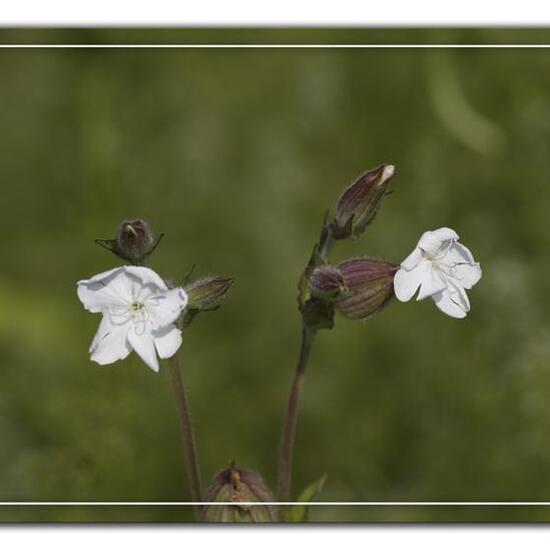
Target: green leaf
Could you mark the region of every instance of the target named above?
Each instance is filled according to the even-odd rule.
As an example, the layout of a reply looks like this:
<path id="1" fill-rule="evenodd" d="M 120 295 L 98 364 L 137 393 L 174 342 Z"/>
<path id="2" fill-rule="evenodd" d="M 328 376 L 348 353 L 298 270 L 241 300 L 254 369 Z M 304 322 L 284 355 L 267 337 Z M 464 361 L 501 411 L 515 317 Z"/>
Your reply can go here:
<path id="1" fill-rule="evenodd" d="M 308 503 L 317 500 L 322 490 L 327 477 L 325 473 L 319 480 L 312 483 L 305 488 L 298 498 L 298 501 Z M 293 505 L 288 512 L 287 520 L 290 522 L 307 522 L 309 514 L 309 506 L 305 505 Z"/>

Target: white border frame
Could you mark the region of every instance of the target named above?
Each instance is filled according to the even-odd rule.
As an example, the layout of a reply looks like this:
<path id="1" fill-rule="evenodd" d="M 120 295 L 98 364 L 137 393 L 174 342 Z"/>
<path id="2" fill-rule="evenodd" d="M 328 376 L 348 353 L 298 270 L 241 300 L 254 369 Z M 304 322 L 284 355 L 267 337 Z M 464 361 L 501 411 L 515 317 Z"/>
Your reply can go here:
<path id="1" fill-rule="evenodd" d="M 0 507 L 90 506 L 94 507 L 113 506 L 138 507 L 151 507 L 216 506 L 325 506 L 396 507 L 440 506 L 447 507 L 504 507 L 517 506 L 540 507 L 550 506 L 550 501 L 399 501 L 393 502 L 383 501 L 361 502 L 310 502 L 306 503 L 297 501 L 281 502 L 202 502 L 180 501 L 151 502 L 147 501 L 33 501 L 24 502 L 18 501 L 0 501 Z M 550 49 L 550 44 L 333 44 L 166 44 L 0 44 L 0 49 L 225 49 L 391 49 Z M 157 30 L 150 27 L 143 30 Z"/>

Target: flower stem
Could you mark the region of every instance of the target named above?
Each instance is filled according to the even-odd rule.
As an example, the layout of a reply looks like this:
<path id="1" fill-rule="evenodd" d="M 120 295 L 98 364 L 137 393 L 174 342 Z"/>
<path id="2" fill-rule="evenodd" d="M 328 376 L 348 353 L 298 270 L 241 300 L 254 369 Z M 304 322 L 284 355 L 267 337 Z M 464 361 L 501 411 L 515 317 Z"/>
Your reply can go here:
<path id="1" fill-rule="evenodd" d="M 291 487 L 292 461 L 298 415 L 299 400 L 305 377 L 305 371 L 316 332 L 303 326 L 300 352 L 289 397 L 284 421 L 279 463 L 278 500 L 282 502 L 288 501 L 290 497 Z"/>
<path id="2" fill-rule="evenodd" d="M 187 400 L 185 388 L 181 374 L 178 358 L 175 354 L 170 360 L 170 372 L 174 394 L 179 416 L 182 437 L 186 471 L 192 500 L 197 503 L 202 501 L 201 477 L 197 454 L 196 444 Z M 195 511 L 198 520 L 201 516 L 200 509 L 197 505 Z"/>

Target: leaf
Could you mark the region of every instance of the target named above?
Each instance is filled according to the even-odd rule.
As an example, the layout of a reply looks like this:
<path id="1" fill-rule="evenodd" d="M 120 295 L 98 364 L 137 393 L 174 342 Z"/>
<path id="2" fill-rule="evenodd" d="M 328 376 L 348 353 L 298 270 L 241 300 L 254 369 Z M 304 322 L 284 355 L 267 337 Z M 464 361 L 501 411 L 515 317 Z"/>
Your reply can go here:
<path id="1" fill-rule="evenodd" d="M 316 500 L 320 495 L 327 477 L 326 474 L 318 480 L 308 485 L 298 497 L 298 501 L 308 503 Z M 309 506 L 305 505 L 293 505 L 288 512 L 287 520 L 290 522 L 307 522 L 309 514 Z"/>
<path id="2" fill-rule="evenodd" d="M 334 306 L 331 302 L 323 300 L 319 298 L 311 297 L 300 309 L 304 326 L 313 331 L 324 329 L 331 330 L 334 326 Z"/>

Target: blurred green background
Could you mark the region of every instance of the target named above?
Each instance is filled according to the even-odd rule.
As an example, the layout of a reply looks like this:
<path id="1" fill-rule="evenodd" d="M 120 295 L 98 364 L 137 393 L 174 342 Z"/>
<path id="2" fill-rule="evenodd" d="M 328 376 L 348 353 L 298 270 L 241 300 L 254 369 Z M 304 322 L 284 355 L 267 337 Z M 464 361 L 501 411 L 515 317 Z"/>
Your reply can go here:
<path id="1" fill-rule="evenodd" d="M 232 275 L 237 279 L 220 312 L 201 316 L 185 335 L 182 353 L 205 484 L 234 458 L 242 467 L 257 469 L 274 488 L 281 423 L 299 344 L 300 319 L 296 307 L 296 284 L 313 245 L 325 210 L 333 208 L 341 190 L 363 170 L 386 161 L 397 165 L 394 190 L 363 239 L 335 247 L 334 259 L 367 254 L 399 262 L 411 251 L 422 231 L 450 225 L 481 262 L 485 276 L 469 294 L 473 310 L 460 322 L 440 314 L 431 301 L 391 304 L 382 314 L 364 323 L 337 318 L 335 330 L 321 332 L 312 355 L 302 400 L 295 455 L 294 492 L 327 473 L 322 501 L 550 500 L 550 184 L 550 53 L 546 50 L 265 49 L 205 50 L 1 50 L 0 151 L 2 251 L 0 266 L 0 501 L 179 501 L 188 499 L 176 413 L 166 364 L 156 375 L 136 357 L 102 368 L 90 362 L 87 350 L 101 317 L 84 311 L 76 296 L 76 281 L 120 264 L 92 240 L 113 237 L 122 218 L 142 217 L 166 237 L 152 259 L 152 268 L 177 281 L 195 263 L 197 275 Z M 544 508 L 338 508 L 314 508 L 314 521 L 548 520 L 550 511 Z M 188 509 L 159 507 L 0 508 L 0 520 L 123 521 L 179 521 L 192 519 Z M 115 30 L 86 31 L 87 41 L 110 41 Z M 461 31 L 437 32 L 450 40 L 468 37 Z M 238 34 L 220 31 L 213 38 L 238 40 Z M 346 31 L 331 31 L 334 42 L 346 39 Z"/>

